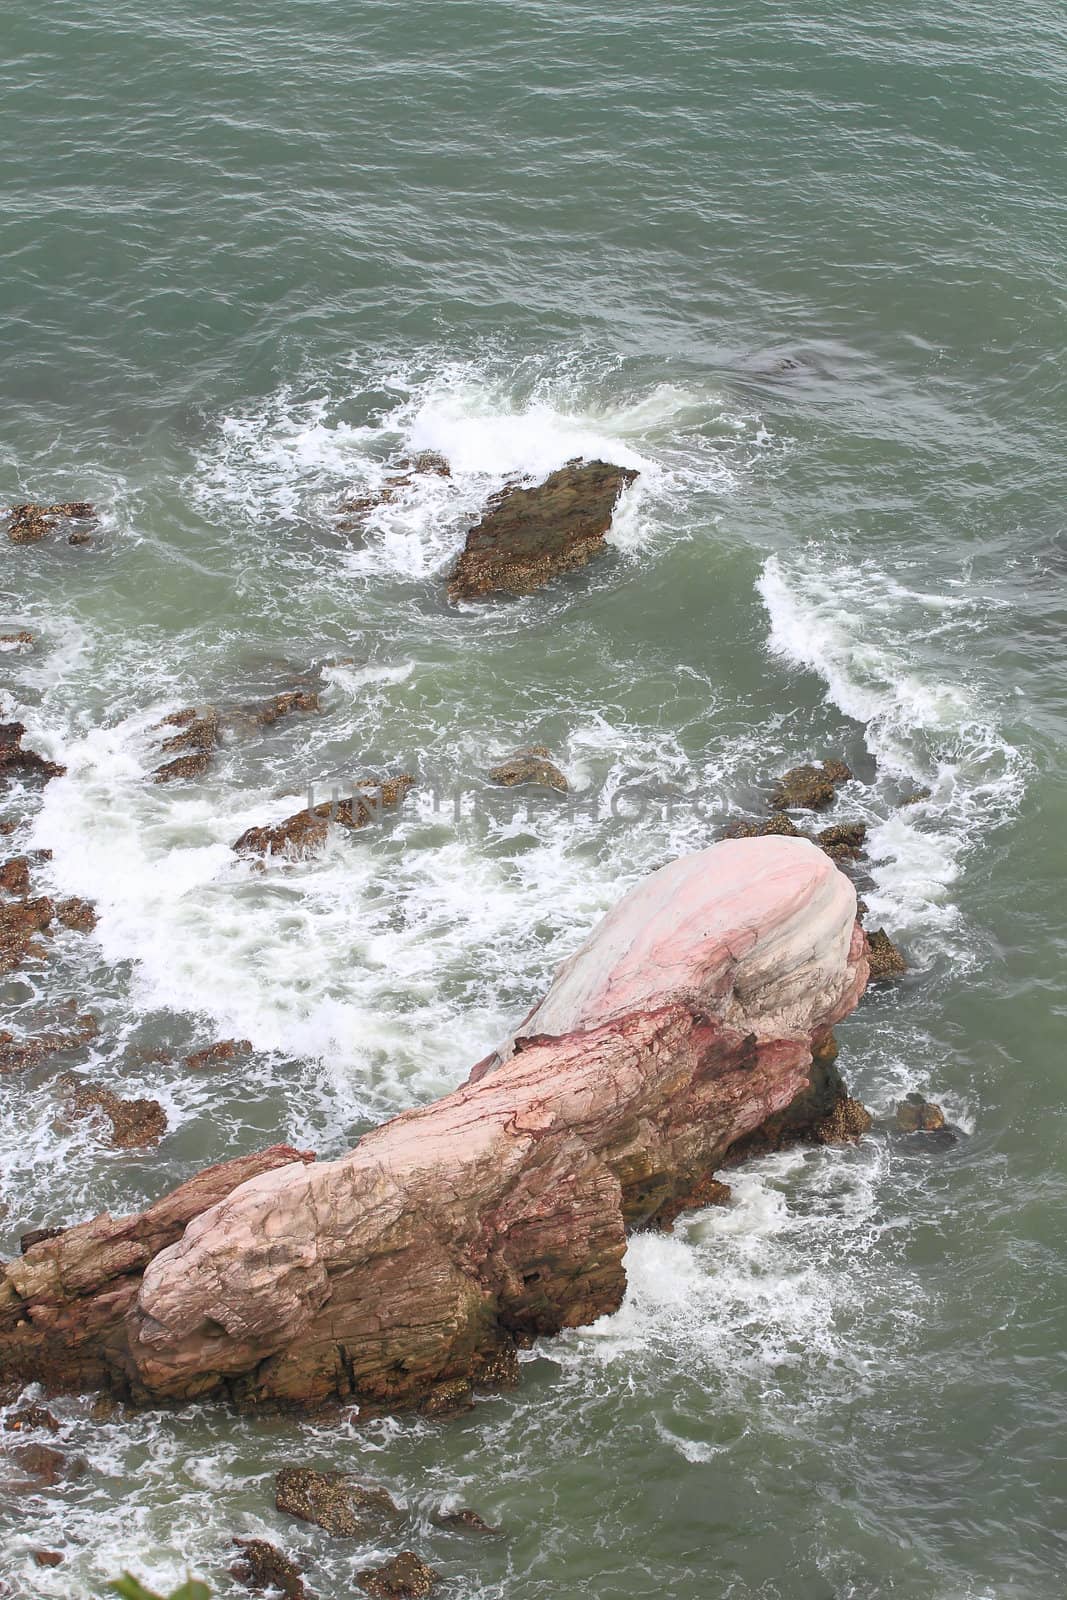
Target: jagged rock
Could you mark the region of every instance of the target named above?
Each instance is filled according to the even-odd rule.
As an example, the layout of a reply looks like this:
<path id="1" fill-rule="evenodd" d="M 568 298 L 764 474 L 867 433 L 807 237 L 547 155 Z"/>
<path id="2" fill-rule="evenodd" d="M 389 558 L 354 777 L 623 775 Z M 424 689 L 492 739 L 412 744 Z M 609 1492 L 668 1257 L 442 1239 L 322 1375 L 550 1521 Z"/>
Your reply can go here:
<path id="1" fill-rule="evenodd" d="M 886 981 L 905 974 L 908 969 L 906 959 L 882 928 L 866 933 L 868 959 L 870 970 L 870 982 Z"/>
<path id="2" fill-rule="evenodd" d="M 422 1600 L 434 1592 L 440 1581 L 440 1575 L 414 1552 L 403 1551 L 380 1567 L 359 1570 L 356 1581 L 362 1589 L 377 1600 Z"/>
<path id="3" fill-rule="evenodd" d="M 471 1532 L 488 1536 L 499 1536 L 501 1530 L 489 1524 L 474 1510 L 467 1508 L 461 1508 L 454 1510 L 446 1510 L 442 1508 L 435 1515 L 433 1519 L 437 1526 L 448 1531 L 463 1532 Z"/>
<path id="4" fill-rule="evenodd" d="M 322 1528 L 330 1535 L 369 1538 L 400 1519 L 399 1509 L 385 1490 L 376 1486 L 364 1484 L 350 1474 L 306 1468 L 285 1467 L 276 1476 L 276 1509 Z"/>
<path id="5" fill-rule="evenodd" d="M 230 1039 L 217 1042 L 185 1058 L 185 1066 L 193 1070 L 205 1070 L 226 1064 L 240 1057 L 246 1057 L 252 1054 L 253 1048 L 251 1041 Z"/>
<path id="6" fill-rule="evenodd" d="M 12 895 L 24 896 L 28 894 L 30 881 L 29 874 L 29 861 L 27 856 L 11 857 L 0 866 L 0 888 Z"/>
<path id="7" fill-rule="evenodd" d="M 41 897 L 36 899 L 0 904 L 0 976 L 13 971 L 26 960 L 31 958 L 46 959 L 49 951 L 35 935 L 49 932 L 53 921 L 55 908 L 51 898 Z"/>
<path id="8" fill-rule="evenodd" d="M 97 925 L 98 919 L 93 904 L 87 900 L 77 897 L 72 897 L 56 903 L 55 914 L 58 921 L 65 926 L 79 932 L 91 932 Z"/>
<path id="9" fill-rule="evenodd" d="M 819 810 L 827 808 L 834 800 L 837 786 L 851 779 L 852 773 L 843 761 L 829 760 L 817 765 L 802 765 L 787 772 L 779 780 L 770 802 L 772 810 L 808 809 Z"/>
<path id="10" fill-rule="evenodd" d="M 98 1021 L 91 1013 L 77 1018 L 77 1029 L 72 1032 L 52 1032 L 28 1036 L 18 1041 L 7 1031 L 0 1031 L 0 1076 L 38 1065 L 47 1056 L 61 1052 L 82 1048 L 98 1033 Z"/>
<path id="11" fill-rule="evenodd" d="M 131 1149 L 157 1144 L 167 1130 L 166 1112 L 158 1102 L 149 1098 L 123 1099 L 106 1086 L 81 1080 L 69 1075 L 61 1081 L 66 1092 L 65 1110 L 68 1117 L 75 1120 L 90 1118 L 99 1113 L 111 1123 L 111 1132 L 107 1142 L 115 1149 Z"/>
<path id="12" fill-rule="evenodd" d="M 940 1106 L 925 1099 L 921 1094 L 912 1092 L 896 1105 L 896 1119 L 898 1128 L 905 1133 L 934 1133 L 946 1128 L 946 1119 Z"/>
<path id="13" fill-rule="evenodd" d="M 192 754 L 177 758 L 157 769 L 153 775 L 153 782 L 160 784 L 202 776 L 209 768 L 212 758 L 211 751 L 197 751 Z"/>
<path id="14" fill-rule="evenodd" d="M 70 502 L 47 505 L 25 503 L 11 507 L 9 511 L 8 535 L 11 542 L 18 544 L 37 542 L 55 530 L 60 520 L 78 520 L 95 518 L 95 508 L 89 502 Z"/>
<path id="15" fill-rule="evenodd" d="M 492 782 L 509 787 L 524 784 L 536 784 L 552 788 L 562 793 L 570 792 L 567 778 L 550 759 L 550 751 L 544 746 L 534 746 L 514 752 L 503 762 L 489 770 L 489 776 Z"/>
<path id="16" fill-rule="evenodd" d="M 870 1130 L 873 1120 L 870 1114 L 860 1102 L 849 1096 L 838 1100 L 824 1120 L 814 1131 L 815 1141 L 822 1144 L 853 1143 Z"/>
<path id="17" fill-rule="evenodd" d="M 181 750 L 212 751 L 217 747 L 220 735 L 219 714 L 211 707 L 190 716 L 183 712 L 174 714 L 174 725 L 181 730 L 162 741 L 160 748 L 165 753 L 170 754 Z"/>
<path id="18" fill-rule="evenodd" d="M 245 1182 L 283 1166 L 314 1160 L 314 1156 L 282 1144 L 205 1169 L 140 1213 L 114 1219 L 107 1212 L 89 1221 L 59 1230 L 36 1230 L 33 1244 L 24 1242 L 25 1254 L 8 1263 L 0 1275 L 0 1358 L 7 1378 L 33 1382 L 45 1374 L 51 1388 L 61 1390 L 113 1389 L 124 1387 L 121 1352 L 124 1341 L 124 1319 L 135 1300 L 144 1267 L 159 1252 L 180 1239 L 188 1223 L 224 1199 Z"/>
<path id="19" fill-rule="evenodd" d="M 857 860 L 862 856 L 866 839 L 867 829 L 863 822 L 834 825 L 822 830 L 816 836 L 816 840 L 820 847 L 835 860 Z"/>
<path id="20" fill-rule="evenodd" d="M 281 718 L 295 712 L 316 713 L 321 710 L 319 693 L 307 690 L 290 690 L 244 708 L 242 712 L 256 724 L 262 727 L 270 726 Z"/>
<path id="21" fill-rule="evenodd" d="M 448 585 L 448 597 L 454 601 L 497 592 L 524 594 L 539 588 L 560 573 L 583 565 L 603 550 L 619 496 L 638 476 L 635 471 L 598 461 L 573 460 L 535 487 L 509 487 L 492 497 L 481 520 L 467 534 L 465 546 L 452 571 Z"/>
<path id="22" fill-rule="evenodd" d="M 30 1430 L 43 1430 L 54 1433 L 59 1430 L 59 1423 L 51 1411 L 38 1404 L 27 1404 L 8 1414 L 3 1423 L 4 1430 L 10 1432 L 24 1432 Z"/>
<path id="23" fill-rule="evenodd" d="M 288 1600 L 309 1600 L 299 1564 L 269 1542 L 261 1539 L 235 1537 L 232 1543 L 242 1551 L 241 1558 L 230 1567 L 230 1574 L 251 1591 L 278 1590 Z"/>
<path id="24" fill-rule="evenodd" d="M 20 744 L 25 731 L 24 725 L 15 722 L 0 725 L 0 781 L 16 772 L 41 776 L 46 782 L 65 773 L 66 767 L 47 760 L 32 750 L 24 750 Z"/>
<path id="25" fill-rule="evenodd" d="M 405 774 L 389 779 L 367 779 L 357 786 L 357 792 L 347 799 L 322 803 L 309 810 L 305 809 L 276 824 L 249 828 L 231 847 L 240 854 L 303 856 L 321 847 L 327 840 L 330 826 L 334 823 L 350 830 L 357 830 L 376 820 L 386 810 L 396 809 L 416 780 Z"/>

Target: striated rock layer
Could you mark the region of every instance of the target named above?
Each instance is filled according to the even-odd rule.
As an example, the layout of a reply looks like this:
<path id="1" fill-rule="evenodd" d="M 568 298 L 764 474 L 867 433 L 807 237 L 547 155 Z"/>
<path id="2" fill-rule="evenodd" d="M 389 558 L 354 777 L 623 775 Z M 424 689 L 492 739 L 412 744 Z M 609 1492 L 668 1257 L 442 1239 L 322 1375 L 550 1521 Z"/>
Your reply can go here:
<path id="1" fill-rule="evenodd" d="M 670 1220 L 736 1150 L 789 1138 L 859 1131 L 833 1064 L 832 1025 L 854 1008 L 868 977 L 854 889 L 823 852 L 806 840 L 772 837 L 723 842 L 662 868 L 628 894 L 567 963 L 527 1021 L 450 1096 L 387 1121 L 338 1161 L 273 1164 L 192 1214 L 180 1237 L 163 1228 L 153 1251 L 141 1218 L 122 1226 L 129 1248 L 71 1256 L 73 1230 L 36 1245 L 0 1280 L 0 1363 L 44 1380 L 106 1382 L 137 1397 L 183 1399 L 221 1391 L 240 1401 L 317 1402 L 335 1394 L 373 1405 L 410 1404 L 512 1371 L 516 1344 L 597 1318 L 621 1303 L 626 1228 Z"/>

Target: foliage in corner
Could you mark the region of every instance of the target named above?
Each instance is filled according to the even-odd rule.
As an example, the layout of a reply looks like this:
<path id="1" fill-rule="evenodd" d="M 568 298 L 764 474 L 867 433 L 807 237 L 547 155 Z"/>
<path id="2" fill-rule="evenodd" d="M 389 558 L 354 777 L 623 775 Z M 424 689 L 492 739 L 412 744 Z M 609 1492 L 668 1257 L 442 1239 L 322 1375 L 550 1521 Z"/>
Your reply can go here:
<path id="1" fill-rule="evenodd" d="M 124 1573 L 121 1579 L 109 1584 L 109 1588 L 124 1600 L 211 1600 L 210 1592 L 207 1586 L 199 1581 L 190 1579 L 185 1582 L 168 1597 L 163 1597 L 145 1587 L 139 1580 L 129 1573 Z"/>

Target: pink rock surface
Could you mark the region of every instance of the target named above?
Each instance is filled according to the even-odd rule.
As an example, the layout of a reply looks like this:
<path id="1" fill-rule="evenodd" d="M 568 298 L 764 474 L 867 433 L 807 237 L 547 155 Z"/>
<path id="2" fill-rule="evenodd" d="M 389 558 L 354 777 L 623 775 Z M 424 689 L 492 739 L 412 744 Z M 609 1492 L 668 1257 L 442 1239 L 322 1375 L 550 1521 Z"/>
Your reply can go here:
<path id="1" fill-rule="evenodd" d="M 126 1312 L 122 1347 L 111 1352 L 116 1380 L 140 1395 L 185 1398 L 222 1388 L 238 1399 L 314 1402 L 336 1394 L 375 1404 L 406 1403 L 507 1370 L 517 1342 L 591 1320 L 618 1307 L 624 1288 L 625 1228 L 672 1216 L 739 1142 L 770 1128 L 776 1138 L 817 1132 L 845 1096 L 829 1048 L 831 1026 L 853 1008 L 867 980 L 866 955 L 851 885 L 826 856 L 807 841 L 773 837 L 723 842 L 663 868 L 628 894 L 561 969 L 549 993 L 516 1033 L 447 1098 L 384 1123 L 338 1161 L 276 1167 L 246 1181 L 190 1220 L 181 1238 L 155 1253 Z"/>

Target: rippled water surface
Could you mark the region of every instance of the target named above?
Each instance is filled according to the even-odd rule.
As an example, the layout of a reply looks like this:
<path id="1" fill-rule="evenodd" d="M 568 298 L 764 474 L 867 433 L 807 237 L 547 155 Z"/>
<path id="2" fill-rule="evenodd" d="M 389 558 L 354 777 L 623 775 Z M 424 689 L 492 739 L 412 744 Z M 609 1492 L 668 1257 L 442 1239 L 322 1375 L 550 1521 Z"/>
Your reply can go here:
<path id="1" fill-rule="evenodd" d="M 344 1424 L 236 1417 L 219 1407 L 103 1418 L 88 1399 L 55 1401 L 68 1474 L 27 1497 L 0 1480 L 1 1571 L 14 1596 L 95 1597 L 124 1565 L 163 1588 L 193 1569 L 232 1597 L 230 1537 L 261 1533 L 302 1554 L 318 1600 L 347 1600 L 359 1569 L 407 1544 L 434 1562 L 454 1600 L 595 1595 L 600 1600 L 1051 1600 L 1063 1593 L 1065 1506 L 1064 736 L 1067 159 L 1067 20 L 1050 0 L 955 5 L 556 0 L 242 0 L 226 9 L 198 0 L 12 0 L 0 67 L 5 397 L 0 502 L 94 498 L 103 516 L 91 547 L 3 545 L 0 633 L 32 629 L 37 645 L 0 655 L 2 705 L 69 773 L 40 793 L 15 786 L 0 797 L 11 849 L 50 848 L 40 891 L 89 896 L 101 921 L 0 985 L 6 1027 L 39 1032 L 72 997 L 102 1023 L 93 1046 L 2 1082 L 0 1249 L 29 1227 L 140 1206 L 204 1163 L 283 1138 L 333 1156 L 380 1118 L 449 1089 L 543 992 L 553 969 L 630 882 L 756 803 L 766 777 L 814 754 L 844 754 L 856 773 L 831 818 L 870 824 L 870 914 L 908 951 L 910 977 L 869 997 L 840 1033 L 848 1081 L 881 1120 L 858 1148 L 779 1154 L 737 1173 L 733 1204 L 631 1242 L 628 1298 L 618 1315 L 529 1353 L 522 1386 L 453 1421 Z M 499 484 L 592 453 L 639 469 L 602 561 L 523 601 L 450 608 L 442 579 L 471 519 Z M 309 788 L 384 769 L 420 777 L 399 817 L 310 861 L 253 873 L 228 848 L 244 827 L 298 810 Z M 313 671 L 321 676 L 323 713 L 235 737 L 196 784 L 152 786 L 155 722 L 181 705 L 252 702 Z M 406 1508 L 395 1545 L 334 1540 L 273 1511 L 272 1473 L 300 1461 L 369 1472 Z M 170 1128 L 157 1152 L 118 1154 L 61 1115 L 60 1073 L 70 1070 L 164 1103 Z M 485 769 L 524 742 L 548 744 L 574 784 L 574 801 L 488 806 Z M 421 474 L 356 537 L 337 528 L 338 499 L 373 489 L 399 455 L 443 451 L 453 478 Z M 914 1088 L 939 1101 L 966 1137 L 943 1153 L 916 1150 L 888 1131 L 896 1098 Z M 213 1075 L 187 1072 L 182 1055 L 225 1035 L 251 1038 L 255 1054 Z M 503 1532 L 494 1540 L 439 1529 L 440 1506 L 471 1505 Z M 653 782 L 688 797 L 635 815 L 613 796 Z"/>

